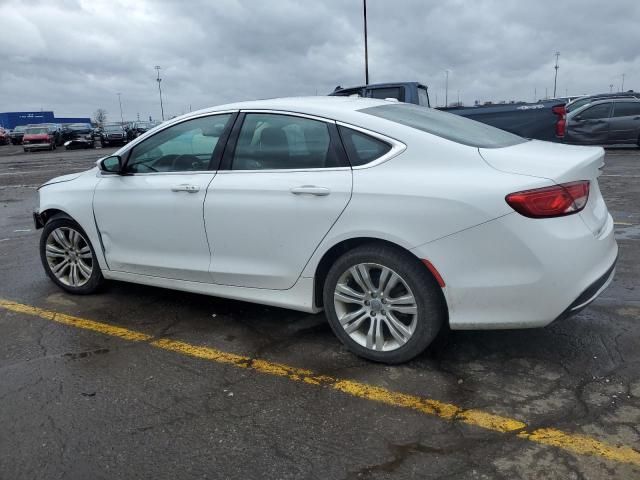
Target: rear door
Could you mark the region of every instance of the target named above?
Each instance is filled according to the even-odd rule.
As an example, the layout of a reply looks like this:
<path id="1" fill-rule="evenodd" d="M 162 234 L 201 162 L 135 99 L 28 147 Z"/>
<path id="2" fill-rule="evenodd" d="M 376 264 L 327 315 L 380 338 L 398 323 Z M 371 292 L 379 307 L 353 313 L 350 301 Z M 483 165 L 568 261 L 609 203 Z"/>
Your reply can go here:
<path id="1" fill-rule="evenodd" d="M 608 143 L 609 139 L 610 118 L 612 102 L 598 103 L 581 111 L 576 111 L 576 114 L 571 116 L 568 122 L 566 140 L 568 143 L 589 144 L 595 145 Z"/>
<path id="2" fill-rule="evenodd" d="M 344 154 L 334 122 L 290 113 L 266 113 L 253 111 L 242 114 L 234 127 L 223 161 L 223 166 L 209 186 L 205 202 L 204 215 L 206 230 L 212 253 L 210 270 L 215 284 L 274 289 L 288 289 L 294 285 L 314 251 L 344 210 L 350 199 L 352 187 L 352 173 Z"/>
<path id="3" fill-rule="evenodd" d="M 609 135 L 610 143 L 637 143 L 640 139 L 640 102 L 623 101 L 613 102 L 613 111 L 610 123 L 610 133 Z"/>

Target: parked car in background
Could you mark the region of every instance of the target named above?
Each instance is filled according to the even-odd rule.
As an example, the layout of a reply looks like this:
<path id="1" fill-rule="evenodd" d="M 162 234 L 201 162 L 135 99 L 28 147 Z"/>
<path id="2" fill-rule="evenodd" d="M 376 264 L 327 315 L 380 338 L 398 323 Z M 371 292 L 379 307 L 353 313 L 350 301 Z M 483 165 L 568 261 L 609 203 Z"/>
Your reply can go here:
<path id="1" fill-rule="evenodd" d="M 580 310 L 596 298 L 612 280 L 618 251 L 613 224 L 597 184 L 604 157 L 603 149 L 532 141 L 463 117 L 415 105 L 367 98 L 312 97 L 244 102 L 202 110 L 169 121 L 98 162 L 98 168 L 54 179 L 39 188 L 39 204 L 33 220 L 42 231 L 39 254 L 46 272 L 57 286 L 73 294 L 94 292 L 106 278 L 286 307 L 314 313 L 324 309 L 335 335 L 353 352 L 375 361 L 397 363 L 411 359 L 425 349 L 445 323 L 453 329 L 538 328 Z"/>
<path id="2" fill-rule="evenodd" d="M 556 98 L 533 103 L 527 103 L 521 102 L 464 107 L 456 106 L 437 108 L 445 111 L 490 125 L 527 138 L 551 141 L 557 141 L 556 123 L 564 116 L 564 105 L 567 100 L 562 98 Z M 427 87 L 417 82 L 397 82 L 391 83 L 373 84 L 349 88 L 336 87 L 330 96 L 356 96 L 385 99 L 391 98 L 403 102 L 429 107 L 430 103 Z"/>
<path id="3" fill-rule="evenodd" d="M 141 135 L 155 126 L 151 122 L 141 121 L 136 121 L 131 124 L 129 129 L 129 133 L 131 137 L 129 140 L 132 140 L 137 137 Z"/>
<path id="4" fill-rule="evenodd" d="M 85 149 L 94 148 L 95 145 L 93 135 L 93 128 L 90 124 L 79 123 L 75 124 L 65 124 L 64 131 L 64 139 L 65 137 L 64 145 L 66 150 L 85 148 Z"/>
<path id="5" fill-rule="evenodd" d="M 101 146 L 104 147 L 116 145 L 124 145 L 127 141 L 127 132 L 123 126 L 119 124 L 108 124 L 103 126 L 101 133 L 100 140 Z"/>
<path id="6" fill-rule="evenodd" d="M 0 145 L 7 145 L 11 143 L 10 132 L 4 128 L 0 127 Z"/>
<path id="7" fill-rule="evenodd" d="M 26 152 L 42 149 L 54 150 L 56 147 L 55 131 L 51 128 L 45 125 L 46 126 L 30 126 L 26 129 L 22 140 L 23 150 Z"/>
<path id="8" fill-rule="evenodd" d="M 635 98 L 640 99 L 640 92 L 627 91 L 629 92 L 608 93 L 598 94 L 583 96 L 577 98 L 567 103 L 565 107 L 566 113 L 569 113 L 588 104 L 599 100 L 603 100 L 619 98 Z"/>
<path id="9" fill-rule="evenodd" d="M 568 113 L 566 120 L 566 130 L 564 136 L 565 143 L 589 145 L 634 144 L 640 145 L 640 100 L 633 97 L 626 98 L 613 98 L 606 100 L 598 100 L 587 104 Z"/>
<path id="10" fill-rule="evenodd" d="M 55 123 L 45 123 L 41 124 L 33 124 L 28 126 L 37 127 L 46 126 L 51 134 L 54 136 L 56 146 L 62 146 L 64 142 L 62 125 Z"/>
<path id="11" fill-rule="evenodd" d="M 25 130 L 27 129 L 27 125 L 23 125 L 19 126 L 16 126 L 10 133 L 11 143 L 14 145 L 18 145 L 22 144 L 22 140 L 24 135 Z"/>

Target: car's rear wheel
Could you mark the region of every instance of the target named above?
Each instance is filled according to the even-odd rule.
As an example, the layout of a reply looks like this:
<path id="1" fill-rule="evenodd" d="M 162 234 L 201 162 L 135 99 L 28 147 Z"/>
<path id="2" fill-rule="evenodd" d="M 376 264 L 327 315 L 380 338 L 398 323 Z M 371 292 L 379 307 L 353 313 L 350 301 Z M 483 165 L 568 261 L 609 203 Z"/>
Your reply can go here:
<path id="1" fill-rule="evenodd" d="M 104 280 L 93 248 L 85 232 L 75 221 L 65 216 L 55 216 L 45 224 L 40 241 L 40 248 L 41 260 L 47 274 L 59 287 L 71 293 L 78 294 L 89 294 L 97 290 Z"/>
<path id="2" fill-rule="evenodd" d="M 405 362 L 424 351 L 436 336 L 447 315 L 439 287 L 426 267 L 410 253 L 381 244 L 369 244 L 357 248 L 346 253 L 336 261 L 327 274 L 323 295 L 324 305 L 329 322 L 336 336 L 354 353 L 370 360 L 391 364 Z"/>

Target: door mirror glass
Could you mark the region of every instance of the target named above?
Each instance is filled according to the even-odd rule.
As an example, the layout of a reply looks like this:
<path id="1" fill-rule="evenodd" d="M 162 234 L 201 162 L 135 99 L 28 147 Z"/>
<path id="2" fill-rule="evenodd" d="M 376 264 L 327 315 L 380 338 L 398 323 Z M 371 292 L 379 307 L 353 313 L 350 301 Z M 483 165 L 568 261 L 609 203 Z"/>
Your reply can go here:
<path id="1" fill-rule="evenodd" d="M 111 156 L 103 159 L 99 161 L 98 165 L 100 170 L 104 172 L 111 173 L 120 173 L 122 168 L 122 162 L 121 157 L 116 155 L 117 156 Z"/>

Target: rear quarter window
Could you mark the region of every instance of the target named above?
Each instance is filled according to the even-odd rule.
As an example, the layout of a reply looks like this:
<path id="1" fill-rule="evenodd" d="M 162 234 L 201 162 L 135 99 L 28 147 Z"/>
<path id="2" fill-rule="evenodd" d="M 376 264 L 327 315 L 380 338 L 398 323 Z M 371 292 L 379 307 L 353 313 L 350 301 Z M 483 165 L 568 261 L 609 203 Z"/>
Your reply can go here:
<path id="1" fill-rule="evenodd" d="M 375 116 L 425 132 L 461 144 L 478 148 L 501 148 L 523 143 L 527 140 L 519 136 L 491 126 L 453 114 L 410 104 L 388 104 L 358 110 L 363 113 Z"/>
<path id="2" fill-rule="evenodd" d="M 352 167 L 364 165 L 373 162 L 386 154 L 391 150 L 391 146 L 387 143 L 371 136 L 343 126 L 339 126 L 339 130 L 341 138 L 346 150 L 349 161 Z"/>

